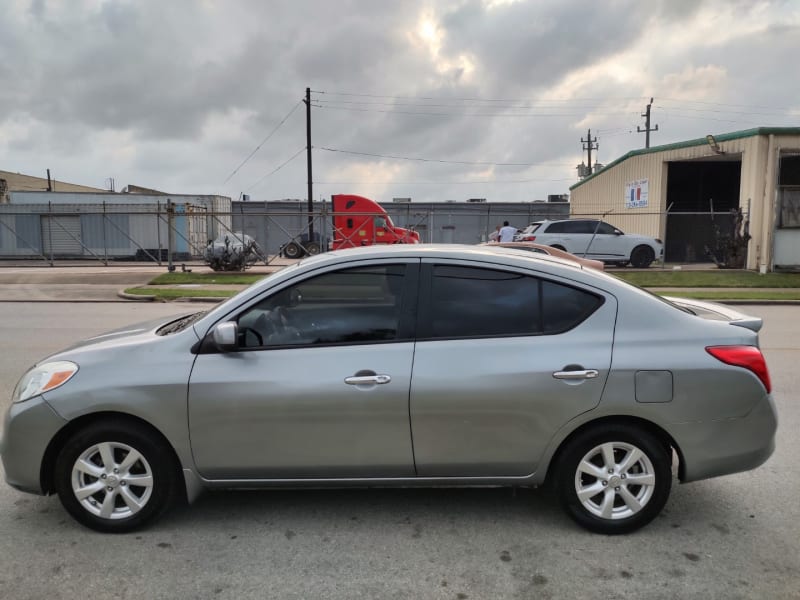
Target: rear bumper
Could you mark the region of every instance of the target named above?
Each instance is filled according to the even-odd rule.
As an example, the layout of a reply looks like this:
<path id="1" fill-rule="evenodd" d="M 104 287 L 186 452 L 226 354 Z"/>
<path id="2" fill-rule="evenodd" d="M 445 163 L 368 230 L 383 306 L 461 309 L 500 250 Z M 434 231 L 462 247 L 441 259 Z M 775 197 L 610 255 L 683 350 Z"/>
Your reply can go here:
<path id="1" fill-rule="evenodd" d="M 35 397 L 20 403 L 12 404 L 5 416 L 0 447 L 6 482 L 13 487 L 25 492 L 43 494 L 41 486 L 41 470 L 43 457 L 50 442 L 56 434 L 66 423 L 41 397 Z"/>
<path id="2" fill-rule="evenodd" d="M 708 422 L 687 423 L 671 425 L 669 429 L 681 452 L 682 458 L 681 481 L 687 482 L 749 470 L 758 467 L 770 457 L 775 448 L 775 436 L 777 428 L 777 412 L 771 395 L 767 395 L 746 415 L 740 418 Z"/>

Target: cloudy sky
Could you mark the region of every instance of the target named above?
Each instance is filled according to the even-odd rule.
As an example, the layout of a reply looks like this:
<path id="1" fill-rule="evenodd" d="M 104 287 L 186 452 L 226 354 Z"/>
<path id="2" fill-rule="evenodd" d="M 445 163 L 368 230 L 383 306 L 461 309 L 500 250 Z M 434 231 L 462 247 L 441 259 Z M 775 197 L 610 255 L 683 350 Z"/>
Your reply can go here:
<path id="1" fill-rule="evenodd" d="M 482 196 L 490 201 L 528 201 L 566 192 L 576 180 L 576 165 L 587 158 L 580 142 L 590 128 L 600 147 L 593 155 L 605 164 L 645 144 L 642 113 L 653 96 L 651 146 L 761 126 L 800 126 L 800 1 L 637 0 L 402 0 L 4 0 L 0 28 L 0 169 L 45 177 L 47 167 L 57 179 L 103 188 L 112 177 L 118 190 L 131 183 L 175 193 L 219 193 L 236 199 L 244 192 L 254 200 L 306 198 L 305 88 L 311 87 L 314 198 L 355 192 L 381 200 L 407 196 L 419 201 L 460 200 Z"/>

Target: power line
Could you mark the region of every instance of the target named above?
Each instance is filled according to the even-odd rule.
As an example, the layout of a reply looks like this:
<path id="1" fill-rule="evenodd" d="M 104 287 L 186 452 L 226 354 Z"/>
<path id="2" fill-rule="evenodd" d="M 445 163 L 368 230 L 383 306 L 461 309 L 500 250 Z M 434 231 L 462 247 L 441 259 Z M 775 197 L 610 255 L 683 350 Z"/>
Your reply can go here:
<path id="1" fill-rule="evenodd" d="M 553 182 L 574 181 L 574 178 L 557 178 L 555 179 L 531 179 L 509 180 L 486 180 L 454 181 L 315 181 L 320 185 L 365 185 L 369 184 L 374 185 L 460 185 L 487 184 L 518 184 L 542 182 Z"/>
<path id="2" fill-rule="evenodd" d="M 320 150 L 331 152 L 373 157 L 412 161 L 436 163 L 453 164 L 484 166 L 524 166 L 528 167 L 533 166 L 569 166 L 565 163 L 503 163 L 480 161 L 459 161 L 414 157 L 410 157 L 394 155 L 387 155 L 354 151 L 325 147 L 319 147 Z"/>
<path id="3" fill-rule="evenodd" d="M 469 108 L 470 106 L 457 103 L 443 103 L 393 102 L 366 101 L 326 100 L 317 98 L 314 101 L 320 105 L 348 105 L 371 106 L 406 106 L 426 108 L 436 108 L 440 107 L 449 108 Z M 599 107 L 597 104 L 587 105 L 577 105 L 573 107 L 567 107 L 564 105 L 552 104 L 545 104 L 538 102 L 522 103 L 509 101 L 505 107 L 499 106 L 495 102 L 493 106 L 476 105 L 477 108 L 495 108 L 493 107 L 512 109 L 553 109 L 576 108 L 591 109 Z M 444 98 L 438 100 L 443 102 L 448 99 Z"/>
<path id="4" fill-rule="evenodd" d="M 235 168 L 231 174 L 227 177 L 223 183 L 223 185 L 229 181 L 256 153 L 286 121 L 289 118 L 302 102 L 300 99 L 292 108 L 289 112 L 277 125 L 242 162 L 239 166 Z"/>
<path id="5" fill-rule="evenodd" d="M 324 105 L 315 103 L 311 106 L 324 109 L 341 110 L 355 112 L 364 112 L 417 115 L 438 116 L 459 116 L 482 117 L 515 117 L 548 118 L 553 117 L 572 118 L 578 116 L 584 116 L 586 112 L 556 113 L 531 113 L 521 114 L 494 112 L 489 113 L 441 111 L 437 112 L 386 110 Z M 598 113 L 592 112 L 593 116 L 614 116 L 631 115 L 634 111 L 627 111 L 623 112 L 614 112 Z"/>
<path id="6" fill-rule="evenodd" d="M 258 180 L 256 183 L 249 187 L 246 191 L 250 191 L 261 183 L 267 178 L 278 171 L 306 150 L 306 147 L 304 146 L 288 159 Z"/>
<path id="7" fill-rule="evenodd" d="M 447 99 L 461 101 L 503 102 L 536 101 L 536 99 L 527 98 L 505 99 L 480 98 L 472 97 L 445 97 L 423 96 L 395 95 L 387 95 L 356 93 L 337 92 L 317 91 L 316 94 L 320 94 L 340 96 L 393 99 L 443 100 Z M 539 99 L 538 101 L 559 102 L 588 101 L 598 101 L 639 100 L 645 99 L 645 97 L 610 97 L 606 98 L 549 98 Z"/>
<path id="8" fill-rule="evenodd" d="M 718 106 L 728 106 L 738 108 L 756 108 L 789 112 L 795 110 L 791 108 L 757 105 L 737 104 L 713 102 L 707 101 L 685 99 L 663 98 L 659 100 L 679 103 L 684 102 L 695 104 L 700 104 Z"/>
<path id="9" fill-rule="evenodd" d="M 630 97 L 606 97 L 544 98 L 535 99 L 531 98 L 508 98 L 502 99 L 470 97 L 455 97 L 371 94 L 344 92 L 316 91 L 315 94 L 334 96 L 390 99 L 413 100 L 422 100 L 478 102 L 496 102 L 503 103 L 526 102 L 550 102 L 569 103 L 586 101 L 608 103 L 606 102 L 648 100 L 650 96 Z M 724 103 L 680 98 L 661 98 L 662 101 L 680 103 L 701 104 L 713 106 L 725 106 L 741 108 L 756 108 L 782 111 L 790 114 L 797 109 L 790 108 L 759 105 Z"/>

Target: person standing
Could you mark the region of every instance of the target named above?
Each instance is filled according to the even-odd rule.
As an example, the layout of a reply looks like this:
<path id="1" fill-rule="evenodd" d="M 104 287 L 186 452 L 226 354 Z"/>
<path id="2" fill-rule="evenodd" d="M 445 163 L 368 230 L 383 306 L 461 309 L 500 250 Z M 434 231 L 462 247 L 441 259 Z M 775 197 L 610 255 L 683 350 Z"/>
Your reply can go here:
<path id="1" fill-rule="evenodd" d="M 503 226 L 500 230 L 499 235 L 499 240 L 501 243 L 506 242 L 512 242 L 515 234 L 517 233 L 517 228 L 510 226 L 508 221 L 504 221 Z"/>
<path id="2" fill-rule="evenodd" d="M 500 240 L 500 233 L 501 225 L 498 224 L 495 230 L 489 234 L 488 239 L 489 237 L 489 242 L 499 242 Z"/>

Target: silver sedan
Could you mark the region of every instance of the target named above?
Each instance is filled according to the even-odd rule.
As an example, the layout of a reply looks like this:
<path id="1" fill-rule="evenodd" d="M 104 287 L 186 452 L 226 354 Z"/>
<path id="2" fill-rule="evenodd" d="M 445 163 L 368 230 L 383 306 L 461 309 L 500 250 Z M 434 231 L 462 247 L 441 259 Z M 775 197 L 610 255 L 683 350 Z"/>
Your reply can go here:
<path id="1" fill-rule="evenodd" d="M 203 489 L 232 488 L 350 486 L 537 486 L 551 481 L 567 513 L 588 530 L 611 534 L 629 532 L 650 522 L 668 501 L 675 462 L 681 483 L 757 468 L 772 454 L 777 423 L 767 367 L 757 342 L 761 321 L 715 305 L 666 301 L 601 272 L 570 262 L 511 249 L 472 246 L 412 245 L 338 251 L 309 258 L 268 277 L 210 311 L 134 326 L 83 341 L 38 363 L 20 379 L 4 422 L 1 450 L 8 484 L 26 492 L 58 495 L 66 510 L 87 527 L 121 533 L 151 522 L 179 499 L 191 502 Z"/>

